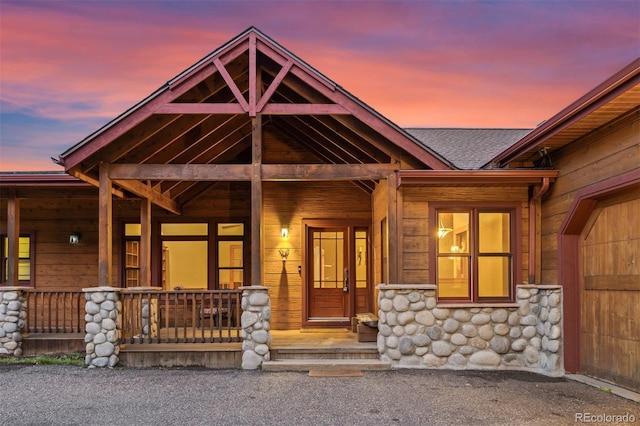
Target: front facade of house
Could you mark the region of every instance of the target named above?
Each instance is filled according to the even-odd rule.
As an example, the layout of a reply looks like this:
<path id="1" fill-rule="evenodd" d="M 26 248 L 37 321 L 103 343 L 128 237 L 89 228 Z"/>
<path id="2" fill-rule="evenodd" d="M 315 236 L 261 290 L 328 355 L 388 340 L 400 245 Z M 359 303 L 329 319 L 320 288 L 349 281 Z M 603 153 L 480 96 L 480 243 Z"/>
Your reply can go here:
<path id="1" fill-rule="evenodd" d="M 518 368 L 562 375 L 563 340 L 561 330 L 562 282 L 550 278 L 546 239 L 558 232 L 548 225 L 545 203 L 559 176 L 558 165 L 520 160 L 537 149 L 523 144 L 515 157 L 489 170 L 493 155 L 467 170 L 439 154 L 416 132 L 403 131 L 256 29 L 252 27 L 169 82 L 128 111 L 59 156 L 66 174 L 2 174 L 3 247 L 2 278 L 9 285 L 28 285 L 43 290 L 76 290 L 89 287 L 154 288 L 167 292 L 224 291 L 248 287 L 268 287 L 272 330 L 349 326 L 354 316 L 373 311 L 380 316 L 378 347 L 381 356 L 399 367 Z M 637 140 L 630 136 L 630 150 L 637 152 Z M 522 137 L 512 132 L 508 147 Z"/>

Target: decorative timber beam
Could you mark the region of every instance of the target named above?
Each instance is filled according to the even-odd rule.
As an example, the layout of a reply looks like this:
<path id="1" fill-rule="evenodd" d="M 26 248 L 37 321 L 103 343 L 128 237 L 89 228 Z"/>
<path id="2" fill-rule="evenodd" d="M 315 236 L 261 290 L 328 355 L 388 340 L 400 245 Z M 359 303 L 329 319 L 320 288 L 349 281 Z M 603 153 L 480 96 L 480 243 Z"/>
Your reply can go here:
<path id="1" fill-rule="evenodd" d="M 340 181 L 381 179 L 386 177 L 398 168 L 398 164 L 262 164 L 262 181 L 279 181 L 287 180 L 308 181 L 313 180 Z"/>
<path id="2" fill-rule="evenodd" d="M 126 180 L 112 179 L 113 182 L 123 188 L 139 196 L 140 197 L 149 199 L 152 203 L 168 211 L 177 215 L 182 215 L 182 207 L 178 202 L 163 194 L 150 188 L 139 181 L 133 180 Z"/>
<path id="3" fill-rule="evenodd" d="M 262 111 L 266 104 L 274 93 L 282 81 L 293 65 L 293 60 L 289 59 L 281 69 L 276 76 L 262 96 L 260 100 L 256 106 L 256 111 Z"/>
<path id="4" fill-rule="evenodd" d="M 288 103 L 274 103 L 263 105 L 260 111 L 265 114 L 278 115 L 348 115 L 352 113 L 342 106 L 337 104 L 312 104 L 304 103 L 300 104 Z M 243 106 L 236 103 L 169 103 L 160 107 L 153 112 L 156 114 L 244 114 Z"/>
<path id="5" fill-rule="evenodd" d="M 214 58 L 213 62 L 220 74 L 223 78 L 234 95 L 244 112 L 249 112 L 249 106 L 242 93 L 231 76 L 228 72 L 225 67 L 222 63 L 219 58 Z"/>
<path id="6" fill-rule="evenodd" d="M 149 190 L 144 190 L 145 186 L 138 188 L 127 187 L 125 182 L 133 182 L 139 180 L 211 181 L 252 181 L 254 174 L 254 166 L 238 164 L 142 164 L 111 164 L 108 175 L 121 186 L 126 189 L 146 197 Z M 293 181 L 316 181 L 320 180 L 331 181 L 372 180 L 385 178 L 398 169 L 398 165 L 389 163 L 361 164 L 260 164 L 262 181 L 288 180 Z M 155 194 L 162 196 L 159 192 Z"/>
<path id="7" fill-rule="evenodd" d="M 242 106 L 237 103 L 168 103 L 161 106 L 154 111 L 154 114 L 208 114 L 206 115 L 215 114 L 244 114 L 245 112 Z"/>
<path id="8" fill-rule="evenodd" d="M 69 171 L 68 173 L 73 176 L 95 187 L 99 188 L 100 186 L 98 179 L 96 179 L 84 173 L 79 170 L 74 168 Z M 116 188 L 111 188 L 111 194 L 120 198 L 124 198 L 124 194 L 123 191 L 115 189 Z"/>
<path id="9" fill-rule="evenodd" d="M 207 164 L 112 164 L 110 170 L 110 177 L 115 180 L 165 180 L 188 181 L 247 181 L 251 180 L 251 165 Z"/>

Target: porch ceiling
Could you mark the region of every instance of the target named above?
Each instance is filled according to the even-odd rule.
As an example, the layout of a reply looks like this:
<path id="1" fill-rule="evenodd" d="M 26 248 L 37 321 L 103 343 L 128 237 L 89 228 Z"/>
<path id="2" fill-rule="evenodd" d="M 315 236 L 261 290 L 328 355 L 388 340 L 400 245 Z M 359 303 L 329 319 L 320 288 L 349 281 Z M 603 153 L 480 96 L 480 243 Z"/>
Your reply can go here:
<path id="1" fill-rule="evenodd" d="M 436 154 L 422 147 L 408 134 L 378 114 L 254 28 L 246 32 L 211 54 L 115 120 L 60 156 L 61 162 L 69 173 L 97 186 L 100 163 L 144 166 L 151 165 L 245 165 L 255 163 L 252 154 L 253 116 L 262 115 L 262 165 L 276 164 L 393 165 L 402 163 L 414 168 L 448 169 L 450 165 Z M 228 170 L 220 167 L 220 176 L 216 176 L 213 168 L 199 179 L 183 179 L 183 169 L 177 168 L 171 177 L 138 179 L 155 193 L 180 204 L 191 200 L 216 181 L 228 180 Z M 380 173 L 372 173 L 370 178 L 353 179 L 354 183 L 368 192 L 372 191 Z M 140 196 L 139 185 L 123 185 L 122 181 L 114 180 L 116 186 Z M 289 180 L 296 180 L 291 169 L 282 168 L 283 174 Z M 245 175 L 236 175 L 237 180 L 251 180 L 251 170 Z M 310 176 L 300 174 L 297 180 L 305 180 Z"/>

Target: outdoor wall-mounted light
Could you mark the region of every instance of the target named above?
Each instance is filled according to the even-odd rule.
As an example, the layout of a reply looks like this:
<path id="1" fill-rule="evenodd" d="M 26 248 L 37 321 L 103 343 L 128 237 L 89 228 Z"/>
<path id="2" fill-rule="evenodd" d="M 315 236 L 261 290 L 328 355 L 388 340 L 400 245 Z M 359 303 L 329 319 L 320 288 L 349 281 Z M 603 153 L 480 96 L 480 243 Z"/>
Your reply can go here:
<path id="1" fill-rule="evenodd" d="M 278 249 L 280 255 L 282 259 L 284 265 L 288 257 L 290 252 L 288 248 L 284 249 Z"/>
<path id="2" fill-rule="evenodd" d="M 72 244 L 78 244 L 80 241 L 80 234 L 78 233 L 73 233 L 69 235 L 69 243 Z"/>
<path id="3" fill-rule="evenodd" d="M 281 230 L 281 237 L 282 239 L 286 239 L 288 238 L 289 234 L 288 228 L 283 227 Z"/>

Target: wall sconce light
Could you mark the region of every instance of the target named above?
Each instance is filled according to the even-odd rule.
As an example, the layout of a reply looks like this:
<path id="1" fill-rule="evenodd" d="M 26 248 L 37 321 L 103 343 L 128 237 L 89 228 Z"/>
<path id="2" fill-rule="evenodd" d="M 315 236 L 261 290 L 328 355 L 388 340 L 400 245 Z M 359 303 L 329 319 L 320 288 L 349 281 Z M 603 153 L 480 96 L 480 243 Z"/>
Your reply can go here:
<path id="1" fill-rule="evenodd" d="M 72 244 L 78 244 L 80 241 L 80 234 L 78 233 L 73 233 L 69 235 L 69 243 Z"/>
<path id="2" fill-rule="evenodd" d="M 287 239 L 289 235 L 289 233 L 288 228 L 284 228 L 284 226 L 281 230 L 281 238 L 283 239 Z"/>
<path id="3" fill-rule="evenodd" d="M 284 265 L 288 257 L 290 252 L 288 248 L 286 249 L 278 249 L 280 255 L 282 259 Z"/>

